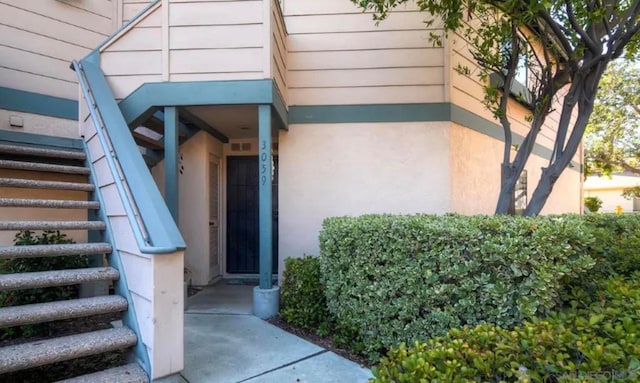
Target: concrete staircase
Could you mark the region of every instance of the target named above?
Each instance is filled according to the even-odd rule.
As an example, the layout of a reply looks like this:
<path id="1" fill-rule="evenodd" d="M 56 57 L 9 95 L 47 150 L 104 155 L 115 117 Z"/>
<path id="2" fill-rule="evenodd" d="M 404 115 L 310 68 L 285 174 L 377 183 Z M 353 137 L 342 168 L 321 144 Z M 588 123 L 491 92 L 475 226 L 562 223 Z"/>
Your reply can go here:
<path id="1" fill-rule="evenodd" d="M 82 209 L 88 211 L 100 209 L 99 203 L 86 197 L 82 199 L 54 199 L 28 198 L 29 191 L 40 191 L 36 195 L 65 191 L 75 197 L 79 191 L 88 196 L 94 191 L 94 185 L 88 182 L 66 181 L 70 176 L 85 177 L 90 174 L 90 168 L 85 167 L 85 155 L 82 151 L 72 150 L 49 149 L 0 143 L 0 218 L 0 231 L 34 230 L 85 230 L 100 233 L 107 229 L 104 222 L 84 220 L 4 220 L 8 216 L 2 213 L 3 208 L 28 208 L 25 212 L 35 209 Z M 2 374 L 133 347 L 138 341 L 136 334 L 125 326 L 121 326 L 42 340 L 21 342 L 0 348 L 0 381 L 4 381 Z M 127 299 L 116 295 L 99 296 L 0 308 L 0 328 L 4 328 L 115 313 L 124 313 L 127 309 Z M 0 275 L 0 292 L 16 290 L 95 283 L 111 283 L 119 278 L 119 272 L 111 267 L 100 266 L 68 270 L 54 270 Z M 113 251 L 109 242 L 0 247 L 0 262 L 7 259 L 45 257 L 70 257 L 84 255 L 93 255 L 99 258 Z M 148 376 L 138 364 L 133 363 L 67 380 L 71 382 L 148 382 Z M 13 190 L 12 197 L 25 196 L 25 198 L 5 198 L 9 193 L 2 191 Z M 16 195 L 15 189 L 26 191 Z"/>

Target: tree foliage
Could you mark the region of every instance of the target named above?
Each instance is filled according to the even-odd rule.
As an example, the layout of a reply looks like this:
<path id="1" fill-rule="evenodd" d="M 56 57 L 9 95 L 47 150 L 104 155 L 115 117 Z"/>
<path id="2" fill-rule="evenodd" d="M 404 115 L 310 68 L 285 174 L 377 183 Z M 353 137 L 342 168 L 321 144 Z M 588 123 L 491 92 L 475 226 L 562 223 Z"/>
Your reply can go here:
<path id="1" fill-rule="evenodd" d="M 585 137 L 585 161 L 588 173 L 595 172 L 609 175 L 613 172 L 628 172 L 640 175 L 640 82 L 640 67 L 624 62 L 620 62 L 610 66 L 601 81 L 592 117 L 589 123 Z"/>
<path id="2" fill-rule="evenodd" d="M 445 37 L 454 32 L 469 42 L 471 54 L 478 65 L 477 70 L 458 68 L 461 74 L 478 77 L 486 84 L 484 102 L 502 126 L 505 141 L 501 170 L 501 188 L 496 209 L 497 214 L 513 213 L 513 202 L 516 183 L 526 164 L 549 114 L 557 107 L 560 116 L 555 131 L 553 153 L 536 186 L 524 215 L 539 214 L 559 177 L 571 162 L 581 144 L 587 123 L 592 112 L 599 82 L 608 64 L 623 55 L 630 59 L 637 57 L 640 35 L 640 0 L 580 0 L 576 1 L 564 0 L 525 1 L 521 0 L 415 0 L 419 9 L 429 14 L 427 24 L 437 27 L 441 24 Z M 521 142 L 516 142 L 507 110 L 512 96 L 508 90 L 512 90 L 521 65 L 528 69 L 527 102 L 531 109 L 528 132 Z M 375 20 L 384 20 L 391 10 L 410 0 L 351 0 L 363 9 L 373 12 Z M 431 32 L 433 44 L 442 45 L 442 35 Z M 501 80 L 494 84 L 488 80 L 492 74 Z"/>

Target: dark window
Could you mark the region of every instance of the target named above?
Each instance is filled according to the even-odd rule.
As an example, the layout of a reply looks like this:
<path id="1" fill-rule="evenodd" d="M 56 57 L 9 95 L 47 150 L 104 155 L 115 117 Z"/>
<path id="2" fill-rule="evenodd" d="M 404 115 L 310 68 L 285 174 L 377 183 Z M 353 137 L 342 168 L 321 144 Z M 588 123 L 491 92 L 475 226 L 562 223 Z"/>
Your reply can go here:
<path id="1" fill-rule="evenodd" d="M 514 192 L 514 204 L 515 214 L 522 215 L 527 206 L 527 170 L 523 170 L 516 184 Z"/>

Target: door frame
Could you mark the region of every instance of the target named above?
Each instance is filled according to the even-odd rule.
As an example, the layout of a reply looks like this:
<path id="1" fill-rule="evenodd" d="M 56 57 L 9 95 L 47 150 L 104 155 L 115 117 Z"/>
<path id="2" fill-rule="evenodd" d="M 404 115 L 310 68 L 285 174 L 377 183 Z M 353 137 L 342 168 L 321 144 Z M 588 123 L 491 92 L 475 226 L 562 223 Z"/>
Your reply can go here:
<path id="1" fill-rule="evenodd" d="M 213 283 L 224 277 L 223 260 L 224 262 L 223 252 L 225 247 L 223 234 L 227 235 L 225 231 L 226 224 L 225 219 L 225 211 L 223 210 L 224 202 L 226 197 L 223 193 L 224 184 L 223 165 L 223 159 L 218 155 L 213 153 L 209 153 L 209 158 L 207 164 L 207 175 L 211 177 L 211 164 L 217 162 L 218 172 L 218 243 L 218 273 L 214 277 L 211 273 L 211 265 L 209 268 L 209 277 L 210 283 Z M 209 205 L 211 202 L 211 190 L 209 190 Z M 210 238 L 209 241 L 209 257 L 211 256 L 210 249 Z M 211 217 L 209 213 L 209 218 L 208 222 L 209 226 Z M 210 236 L 210 231 L 207 232 Z M 209 179 L 209 186 L 211 181 Z M 209 265 L 210 265 L 210 258 L 209 260 Z"/>
<path id="2" fill-rule="evenodd" d="M 242 138 L 240 139 L 232 139 L 227 143 L 223 145 L 223 151 L 220 164 L 222 175 L 221 194 L 222 212 L 221 248 L 221 252 L 222 261 L 221 265 L 223 274 L 222 279 L 257 279 L 260 274 L 230 273 L 227 272 L 227 230 L 228 214 L 227 210 L 228 172 L 228 159 L 231 157 L 258 157 L 258 138 Z M 231 144 L 249 144 L 251 149 L 237 152 L 231 149 Z M 277 277 L 279 271 L 277 267 L 272 270 L 273 277 Z M 276 145 L 273 152 L 274 157 L 278 156 L 278 149 Z M 279 240 L 275 244 L 279 250 Z M 279 141 L 275 139 L 273 141 L 275 145 Z"/>

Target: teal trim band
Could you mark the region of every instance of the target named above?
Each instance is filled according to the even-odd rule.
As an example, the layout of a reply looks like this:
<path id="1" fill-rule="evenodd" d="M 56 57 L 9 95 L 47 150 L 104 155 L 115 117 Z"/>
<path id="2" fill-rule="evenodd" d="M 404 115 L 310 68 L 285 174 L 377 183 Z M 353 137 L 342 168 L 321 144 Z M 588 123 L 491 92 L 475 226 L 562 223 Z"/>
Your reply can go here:
<path id="1" fill-rule="evenodd" d="M 31 133 L 20 132 L 5 130 L 0 130 L 0 142 L 3 142 L 22 145 L 44 147 L 55 149 L 62 149 L 83 150 L 83 145 L 82 140 L 62 137 L 58 137 Z"/>
<path id="2" fill-rule="evenodd" d="M 369 123 L 412 122 L 427 122 L 450 121 L 468 128 L 493 138 L 504 142 L 504 136 L 502 127 L 495 123 L 471 112 L 457 105 L 449 103 L 421 103 L 417 104 L 384 104 L 293 106 L 289 106 L 289 124 Z M 545 159 L 551 158 L 552 150 L 536 143 L 533 153 Z M 520 144 L 525 137 L 514 133 L 514 144 Z M 569 168 L 578 171 L 581 165 L 576 162 L 572 162 Z"/>
<path id="3" fill-rule="evenodd" d="M 283 129 L 288 130 L 288 120 L 289 118 L 287 108 L 283 98 L 274 80 L 273 84 L 272 99 L 272 105 L 274 110 L 279 118 L 279 121 Z"/>
<path id="4" fill-rule="evenodd" d="M 450 104 L 446 103 L 416 103 L 414 104 L 378 104 L 356 105 L 325 105 L 303 106 L 289 106 L 289 124 L 300 124 L 347 123 L 380 122 L 404 122 L 427 121 L 450 121 Z"/>
<path id="5" fill-rule="evenodd" d="M 134 126 L 144 121 L 154 107 L 175 106 L 220 105 L 263 104 L 271 104 L 273 95 L 272 80 L 235 80 L 231 81 L 174 82 L 145 83 L 119 103 L 119 107 L 126 121 L 129 126 Z"/>
<path id="6" fill-rule="evenodd" d="M 500 141 L 504 142 L 504 134 L 501 126 L 471 112 L 457 105 L 451 104 L 451 122 L 461 125 L 488 136 Z M 552 155 L 552 150 L 539 144 L 535 144 L 532 153 L 544 159 L 550 159 Z M 513 132 L 513 144 L 517 145 L 521 144 L 525 137 Z M 580 171 L 582 165 L 578 162 L 572 161 L 568 168 L 576 171 Z"/>
<path id="7" fill-rule="evenodd" d="M 78 120 L 78 102 L 74 100 L 57 97 L 36 93 L 9 88 L 4 87 L 0 87 L 0 109 L 4 109 L 66 119 L 73 120 Z"/>

